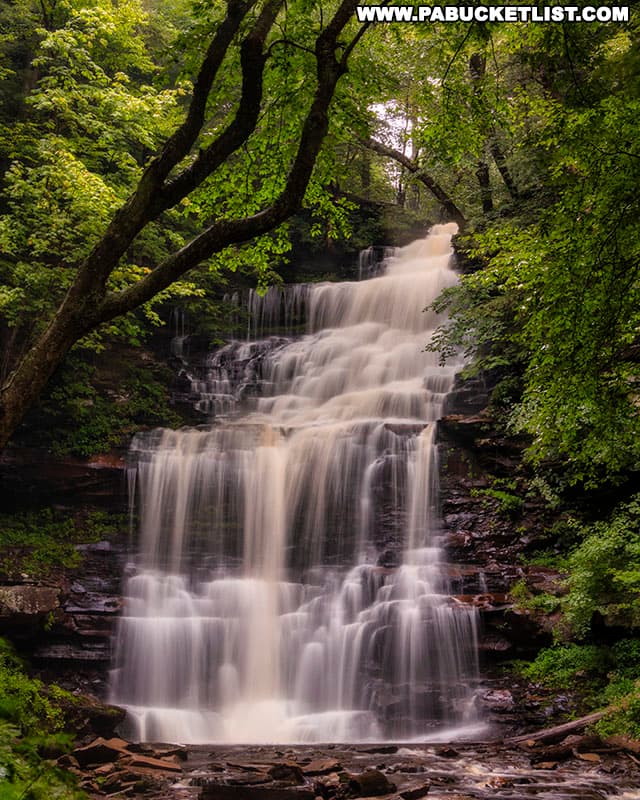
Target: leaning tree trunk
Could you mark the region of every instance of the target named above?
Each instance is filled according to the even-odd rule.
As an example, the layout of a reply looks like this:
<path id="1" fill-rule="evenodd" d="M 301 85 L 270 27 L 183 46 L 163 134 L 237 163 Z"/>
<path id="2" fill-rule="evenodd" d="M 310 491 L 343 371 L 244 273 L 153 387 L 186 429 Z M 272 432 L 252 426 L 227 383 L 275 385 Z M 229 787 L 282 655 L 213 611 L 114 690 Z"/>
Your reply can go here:
<path id="1" fill-rule="evenodd" d="M 316 90 L 301 127 L 298 145 L 283 189 L 268 207 L 251 216 L 216 220 L 209 227 L 135 283 L 119 291 L 108 291 L 108 279 L 133 241 L 149 222 L 180 202 L 229 159 L 247 141 L 256 128 L 262 101 L 263 71 L 271 48 L 264 47 L 284 0 L 267 0 L 239 46 L 242 88 L 235 116 L 228 126 L 179 173 L 171 173 L 194 148 L 204 125 L 207 100 L 215 79 L 242 24 L 256 4 L 256 0 L 229 0 L 226 14 L 213 37 L 194 83 L 192 98 L 184 120 L 147 165 L 134 192 L 116 214 L 100 240 L 79 267 L 69 291 L 42 334 L 21 359 L 0 390 L 0 448 L 5 447 L 28 409 L 32 406 L 74 343 L 98 326 L 140 306 L 214 254 L 231 245 L 243 243 L 277 228 L 300 208 L 329 124 L 329 109 L 339 78 L 346 72 L 347 59 L 366 30 L 365 23 L 347 44 L 341 39 L 345 28 L 353 17 L 358 0 L 343 0 L 315 41 Z"/>

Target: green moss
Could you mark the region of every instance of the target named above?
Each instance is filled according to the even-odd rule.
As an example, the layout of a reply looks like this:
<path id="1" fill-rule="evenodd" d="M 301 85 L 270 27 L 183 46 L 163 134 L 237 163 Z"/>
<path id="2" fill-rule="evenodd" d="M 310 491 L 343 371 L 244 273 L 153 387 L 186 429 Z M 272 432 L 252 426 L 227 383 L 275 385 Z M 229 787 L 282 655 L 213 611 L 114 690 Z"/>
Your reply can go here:
<path id="1" fill-rule="evenodd" d="M 82 557 L 76 548 L 76 544 L 99 541 L 112 535 L 124 525 L 124 518 L 120 515 L 110 515 L 103 512 L 92 512 L 75 518 L 48 508 L 37 512 L 29 512 L 10 515 L 0 515 L 0 572 L 10 577 L 25 573 L 35 579 L 43 579 L 60 570 L 72 569 L 79 566 Z"/>
<path id="2" fill-rule="evenodd" d="M 552 613 L 558 609 L 560 605 L 560 599 L 554 595 L 546 592 L 536 593 L 531 592 L 524 579 L 514 584 L 510 589 L 509 593 L 518 607 L 524 610 L 536 613 L 548 614 Z"/>
<path id="3" fill-rule="evenodd" d="M 499 488 L 489 488 L 473 489 L 470 496 L 481 497 L 485 497 L 495 502 L 498 513 L 509 518 L 515 518 L 521 514 L 524 506 L 524 500 L 517 495 Z"/>

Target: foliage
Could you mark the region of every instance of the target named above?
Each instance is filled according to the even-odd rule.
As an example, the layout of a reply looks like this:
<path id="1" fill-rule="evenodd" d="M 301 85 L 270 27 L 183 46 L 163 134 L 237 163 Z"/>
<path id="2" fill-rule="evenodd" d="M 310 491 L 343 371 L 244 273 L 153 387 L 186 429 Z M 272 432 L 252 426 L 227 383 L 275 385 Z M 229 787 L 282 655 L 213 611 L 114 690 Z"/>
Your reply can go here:
<path id="1" fill-rule="evenodd" d="M 471 496 L 480 496 L 488 498 L 496 502 L 498 512 L 507 517 L 514 518 L 521 514 L 524 504 L 524 500 L 519 496 L 510 492 L 494 487 L 489 488 L 471 489 Z"/>
<path id="2" fill-rule="evenodd" d="M 76 548 L 77 544 L 98 541 L 112 534 L 122 526 L 122 518 L 96 511 L 74 518 L 52 509 L 44 509 L 40 511 L 0 516 L 0 548 L 2 552 L 0 559 L 0 571 L 7 576 L 15 576 L 25 573 L 34 579 L 42 579 L 62 569 L 73 569 L 81 564 L 81 556 Z"/>
<path id="3" fill-rule="evenodd" d="M 70 749 L 72 739 L 62 732 L 64 727 L 64 716 L 58 701 L 73 703 L 75 698 L 57 687 L 45 688 L 40 681 L 28 677 L 25 673 L 24 666 L 8 642 L 0 638 L 0 795 L 8 800 L 82 800 L 86 795 L 77 789 L 75 778 L 44 759 L 40 754 L 53 751 L 60 753 Z"/>
<path id="4" fill-rule="evenodd" d="M 160 368 L 152 363 L 136 365 L 130 352 L 109 349 L 91 362 L 77 351 L 67 359 L 29 420 L 28 443 L 50 448 L 54 453 L 61 455 L 70 454 L 85 457 L 104 452 L 121 445 L 137 430 L 142 427 L 179 426 L 183 423 L 169 403 L 168 388 L 172 375 L 166 367 Z"/>
<path id="5" fill-rule="evenodd" d="M 0 161 L 8 165 L 0 180 L 0 252 L 6 259 L 0 262 L 0 317 L 10 327 L 32 335 L 39 330 L 72 281 L 74 265 L 87 254 L 140 173 L 141 158 L 156 147 L 177 121 L 182 88 L 153 88 L 156 69 L 147 46 L 150 22 L 139 1 L 105 2 L 88 1 L 54 5 L 55 17 L 42 18 L 30 3 L 19 3 L 11 26 L 23 36 L 28 29 L 30 70 L 38 82 L 21 98 L 22 113 L 16 118 L 0 115 Z M 138 279 L 152 260 L 166 254 L 168 248 L 184 242 L 174 220 L 171 230 L 150 227 L 141 243 L 112 276 L 110 288 L 120 288 Z M 120 324 L 111 325 L 107 333 L 132 341 L 140 337 L 145 327 L 132 315 Z M 150 323 L 159 323 L 152 306 L 170 297 L 199 291 L 193 284 L 183 282 L 145 307 L 143 314 Z"/>
<path id="6" fill-rule="evenodd" d="M 447 290 L 434 306 L 451 316 L 429 347 L 441 350 L 444 359 L 460 347 L 475 358 L 470 370 L 494 370 L 500 383 L 494 406 L 508 414 L 512 431 L 530 436 L 529 460 L 540 470 L 551 463 L 562 470 L 564 484 L 593 486 L 622 477 L 640 466 L 640 418 L 637 412 L 637 387 L 640 376 L 637 341 L 640 318 L 640 208 L 636 189 L 640 174 L 640 139 L 636 122 L 640 106 L 639 51 L 630 30 L 615 26 L 576 26 L 561 36 L 548 26 L 513 28 L 502 33 L 500 54 L 512 53 L 512 66 L 506 81 L 519 77 L 510 97 L 508 127 L 537 170 L 535 187 L 505 217 L 493 219 L 466 243 L 470 256 L 484 267 L 462 278 L 459 286 Z M 573 70 L 571 57 L 579 57 L 580 75 Z M 529 79 L 534 71 L 541 80 L 536 85 Z"/>
<path id="7" fill-rule="evenodd" d="M 620 625 L 631 628 L 640 627 L 640 495 L 636 495 L 629 503 L 618 508 L 609 521 L 600 521 L 584 529 L 584 539 L 571 554 L 569 562 L 571 573 L 569 584 L 570 591 L 566 601 L 567 618 L 576 634 L 583 635 L 589 630 L 594 614 L 598 613 L 608 625 Z"/>
<path id="8" fill-rule="evenodd" d="M 558 609 L 560 605 L 560 599 L 551 593 L 544 592 L 535 594 L 530 591 L 525 581 L 523 580 L 517 582 L 510 587 L 509 594 L 517 606 L 521 609 L 535 613 L 548 614 L 552 613 Z"/>
<path id="9" fill-rule="evenodd" d="M 520 666 L 521 673 L 528 679 L 553 689 L 564 689 L 575 685 L 579 686 L 585 709 L 610 708 L 606 716 L 595 725 L 595 729 L 601 736 L 624 735 L 640 739 L 640 683 L 637 678 L 640 667 L 640 640 L 627 638 L 620 640 L 611 646 L 568 644 L 542 649 L 533 662 Z"/>
<path id="10" fill-rule="evenodd" d="M 553 688 L 565 688 L 573 685 L 578 677 L 588 689 L 601 688 L 613 663 L 609 649 L 601 646 L 571 644 L 542 649 L 534 661 L 523 668 L 522 672 L 529 680 L 536 681 Z"/>

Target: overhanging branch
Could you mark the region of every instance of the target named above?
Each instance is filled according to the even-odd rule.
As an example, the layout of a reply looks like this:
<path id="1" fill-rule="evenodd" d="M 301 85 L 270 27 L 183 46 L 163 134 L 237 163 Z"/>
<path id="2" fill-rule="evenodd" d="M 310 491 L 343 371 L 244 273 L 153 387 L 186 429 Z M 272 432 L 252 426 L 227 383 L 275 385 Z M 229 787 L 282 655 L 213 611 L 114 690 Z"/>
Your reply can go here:
<path id="1" fill-rule="evenodd" d="M 167 258 L 145 277 L 130 287 L 120 292 L 107 294 L 98 311 L 99 320 L 103 322 L 137 307 L 171 284 L 199 263 L 228 246 L 244 242 L 275 229 L 300 207 L 329 124 L 328 111 L 339 79 L 347 67 L 336 59 L 338 36 L 352 16 L 358 0 L 344 0 L 327 28 L 317 37 L 315 48 L 317 63 L 317 89 L 303 125 L 297 150 L 283 190 L 270 206 L 256 214 L 243 218 L 217 221 L 181 249 Z"/>
<path id="2" fill-rule="evenodd" d="M 363 144 L 372 151 L 396 161 L 414 175 L 416 179 L 423 183 L 440 204 L 448 216 L 462 228 L 466 227 L 467 222 L 465 216 L 441 185 L 414 161 L 401 152 L 369 137 Z"/>

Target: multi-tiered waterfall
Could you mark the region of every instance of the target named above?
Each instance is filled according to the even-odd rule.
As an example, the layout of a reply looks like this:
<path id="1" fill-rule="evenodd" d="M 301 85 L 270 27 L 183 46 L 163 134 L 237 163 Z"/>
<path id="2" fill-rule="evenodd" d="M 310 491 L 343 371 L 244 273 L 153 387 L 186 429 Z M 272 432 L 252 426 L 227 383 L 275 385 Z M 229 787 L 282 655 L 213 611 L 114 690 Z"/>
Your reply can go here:
<path id="1" fill-rule="evenodd" d="M 425 307 L 457 278 L 450 267 L 452 226 L 444 225 L 387 259 L 381 275 L 357 282 L 309 285 L 304 292 L 309 334 L 295 338 L 232 343 L 211 358 L 209 376 L 201 388 L 213 406 L 232 411 L 205 430 L 163 430 L 137 436 L 132 447 L 141 546 L 139 558 L 126 582 L 126 609 L 119 628 L 112 698 L 127 708 L 139 739 L 190 742 L 273 742 L 350 741 L 431 736 L 436 728 L 459 725 L 468 717 L 476 668 L 474 611 L 453 599 L 438 535 L 437 489 L 438 475 L 433 429 L 453 380 L 455 366 L 443 367 L 423 348 L 440 319 Z"/>

